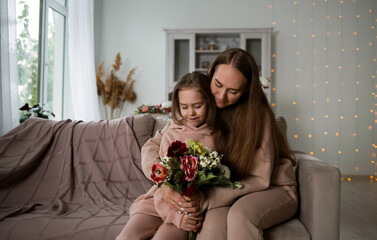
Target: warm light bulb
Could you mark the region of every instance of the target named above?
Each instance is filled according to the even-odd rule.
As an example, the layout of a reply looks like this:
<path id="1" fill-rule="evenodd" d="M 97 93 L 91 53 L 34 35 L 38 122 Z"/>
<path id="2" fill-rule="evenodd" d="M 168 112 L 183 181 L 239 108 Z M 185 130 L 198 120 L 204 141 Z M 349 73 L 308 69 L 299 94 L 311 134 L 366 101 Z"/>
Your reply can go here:
<path id="1" fill-rule="evenodd" d="M 296 102 L 294 100 L 292 104 L 295 105 L 296 105 Z"/>
<path id="2" fill-rule="evenodd" d="M 342 154 L 342 150 L 341 152 L 339 149 L 338 154 Z"/>
<path id="3" fill-rule="evenodd" d="M 312 117 L 311 120 L 314 121 L 315 119 L 316 118 Z"/>
<path id="4" fill-rule="evenodd" d="M 325 130 L 324 135 L 327 135 L 329 133 L 326 131 Z"/>
<path id="5" fill-rule="evenodd" d="M 326 115 L 325 114 L 325 118 L 328 118 L 330 116 Z"/>
<path id="6" fill-rule="evenodd" d="M 334 135 L 339 136 L 340 134 L 338 132 Z"/>
<path id="7" fill-rule="evenodd" d="M 357 32 L 354 32 L 353 35 L 356 36 L 357 34 Z"/>
<path id="8" fill-rule="evenodd" d="M 359 149 L 355 149 L 355 152 L 359 152 Z"/>
<path id="9" fill-rule="evenodd" d="M 355 118 L 358 118 L 358 115 L 354 115 Z"/>
<path id="10" fill-rule="evenodd" d="M 324 152 L 325 152 L 325 148 L 322 148 L 321 151 Z"/>
<path id="11" fill-rule="evenodd" d="M 294 138 L 297 139 L 298 138 L 298 134 L 294 134 Z"/>
<path id="12" fill-rule="evenodd" d="M 299 118 L 294 119 L 297 121 L 299 121 Z"/>
<path id="13" fill-rule="evenodd" d="M 345 118 L 342 116 L 340 116 L 340 119 L 343 120 Z"/>
<path id="14" fill-rule="evenodd" d="M 310 152 L 310 155 L 314 155 L 314 152 Z"/>
<path id="15" fill-rule="evenodd" d="M 309 133 L 308 138 L 312 138 L 312 134 L 310 134 Z"/>

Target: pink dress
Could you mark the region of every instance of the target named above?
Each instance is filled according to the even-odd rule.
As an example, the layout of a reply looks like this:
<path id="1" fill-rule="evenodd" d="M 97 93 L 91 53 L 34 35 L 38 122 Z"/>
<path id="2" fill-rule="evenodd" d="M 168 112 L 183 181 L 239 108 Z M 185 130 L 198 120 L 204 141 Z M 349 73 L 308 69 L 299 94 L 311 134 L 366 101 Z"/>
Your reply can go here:
<path id="1" fill-rule="evenodd" d="M 155 185 L 145 194 L 138 197 L 130 207 L 130 214 L 131 218 L 135 214 L 145 214 L 157 217 L 161 217 L 164 222 L 169 224 L 173 224 L 179 228 L 181 220 L 183 215 L 174 211 L 163 201 L 162 194 L 160 194 L 160 189 Z M 190 139 L 198 140 L 203 143 L 204 146 L 214 150 L 214 143 L 211 130 L 205 124 L 197 128 L 189 124 L 179 125 L 171 121 L 161 132 L 163 135 L 160 146 L 159 153 L 159 157 L 162 158 L 167 154 L 167 150 L 171 143 L 177 140 L 186 143 L 187 147 Z M 156 162 L 156 159 L 145 159 L 143 163 L 146 165 L 150 166 L 149 170 L 146 171 L 143 166 L 144 173 L 148 176 L 150 176 L 151 166 Z"/>

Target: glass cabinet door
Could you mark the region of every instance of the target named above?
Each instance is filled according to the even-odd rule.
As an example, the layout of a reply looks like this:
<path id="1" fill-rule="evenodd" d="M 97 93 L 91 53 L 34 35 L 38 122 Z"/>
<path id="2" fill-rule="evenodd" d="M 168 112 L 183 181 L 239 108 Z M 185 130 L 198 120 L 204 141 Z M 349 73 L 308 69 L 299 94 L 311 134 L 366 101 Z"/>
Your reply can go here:
<path id="1" fill-rule="evenodd" d="M 166 88 L 167 96 L 167 100 L 171 100 L 171 94 L 177 81 L 185 74 L 194 71 L 194 44 L 195 46 L 194 38 L 194 34 L 177 34 L 167 32 L 167 39 L 169 48 L 167 50 L 167 61 L 168 63 L 166 67 L 167 71 L 167 84 Z"/>
<path id="2" fill-rule="evenodd" d="M 271 100 L 271 31 L 265 31 L 263 32 L 247 33 L 241 34 L 241 47 L 250 53 L 254 58 L 258 66 L 260 76 L 264 92 L 269 100 Z"/>

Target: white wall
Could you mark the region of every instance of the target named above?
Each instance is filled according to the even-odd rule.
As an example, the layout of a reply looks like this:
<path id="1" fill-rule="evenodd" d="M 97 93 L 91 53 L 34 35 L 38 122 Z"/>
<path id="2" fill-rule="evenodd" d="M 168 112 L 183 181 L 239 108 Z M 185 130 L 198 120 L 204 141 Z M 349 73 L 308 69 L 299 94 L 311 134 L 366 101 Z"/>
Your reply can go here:
<path id="1" fill-rule="evenodd" d="M 338 166 L 343 174 L 369 175 L 377 177 L 377 140 L 377 100 L 376 96 L 377 90 L 376 70 L 377 42 L 376 31 L 372 26 L 377 26 L 377 0 L 346 0 L 342 1 L 328 0 L 299 1 L 287 0 L 190 0 L 138 0 L 96 0 L 95 18 L 96 38 L 96 65 L 105 60 L 105 69 L 109 70 L 117 52 L 120 52 L 124 63 L 118 76 L 124 77 L 132 67 L 138 67 L 135 87 L 138 97 L 136 105 L 128 105 L 125 114 L 131 114 L 139 104 L 159 104 L 164 98 L 165 60 L 165 33 L 162 29 L 175 28 L 245 28 L 274 27 L 272 51 L 275 56 L 272 61 L 274 90 L 272 97 L 276 114 L 285 116 L 288 122 L 288 137 L 292 148 L 307 152 Z"/>

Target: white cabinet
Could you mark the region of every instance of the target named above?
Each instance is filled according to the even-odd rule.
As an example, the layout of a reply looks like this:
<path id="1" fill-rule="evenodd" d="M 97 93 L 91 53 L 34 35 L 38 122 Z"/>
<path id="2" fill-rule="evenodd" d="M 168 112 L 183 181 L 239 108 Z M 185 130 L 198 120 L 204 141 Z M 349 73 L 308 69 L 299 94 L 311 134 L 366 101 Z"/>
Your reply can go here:
<path id="1" fill-rule="evenodd" d="M 260 76 L 266 78 L 270 78 L 271 62 L 271 28 L 256 29 L 165 29 L 166 35 L 166 100 L 170 100 L 172 91 L 177 81 L 185 74 L 189 72 L 196 71 L 206 72 L 209 65 L 216 57 L 220 53 L 225 50 L 231 48 L 241 48 L 251 53 L 255 59 L 260 69 Z M 262 88 L 270 101 L 271 95 L 271 86 Z"/>

